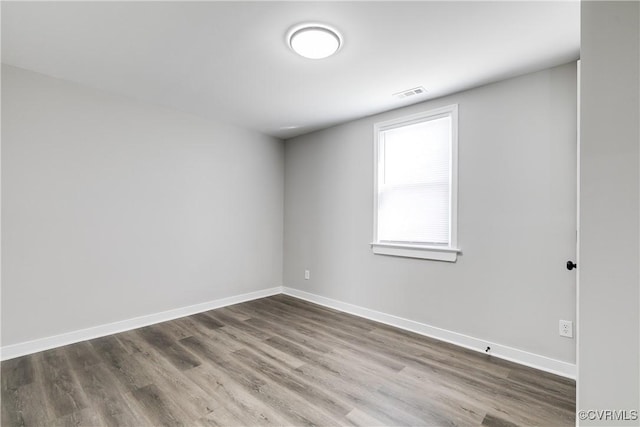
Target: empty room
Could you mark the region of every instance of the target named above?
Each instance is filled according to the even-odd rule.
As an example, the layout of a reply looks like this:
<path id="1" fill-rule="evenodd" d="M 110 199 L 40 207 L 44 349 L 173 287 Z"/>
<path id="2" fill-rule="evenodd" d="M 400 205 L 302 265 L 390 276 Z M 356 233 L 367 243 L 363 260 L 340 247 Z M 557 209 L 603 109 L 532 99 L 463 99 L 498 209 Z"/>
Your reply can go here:
<path id="1" fill-rule="evenodd" d="M 636 1 L 227 1 L 5 1 L 1 2 L 1 426 L 509 426 L 640 425 L 640 3 Z"/>

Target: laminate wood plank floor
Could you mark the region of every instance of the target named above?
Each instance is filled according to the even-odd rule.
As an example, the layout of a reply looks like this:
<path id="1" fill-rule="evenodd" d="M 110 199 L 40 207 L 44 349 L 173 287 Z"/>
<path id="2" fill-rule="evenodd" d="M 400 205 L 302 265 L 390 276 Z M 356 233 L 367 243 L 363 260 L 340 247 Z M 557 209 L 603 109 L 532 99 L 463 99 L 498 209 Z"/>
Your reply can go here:
<path id="1" fill-rule="evenodd" d="M 342 425 L 369 426 L 404 425 L 451 426 L 575 425 L 575 383 L 576 382 L 283 295 L 278 295 L 5 361 L 1 365 L 2 426 L 257 426 L 325 426 Z"/>

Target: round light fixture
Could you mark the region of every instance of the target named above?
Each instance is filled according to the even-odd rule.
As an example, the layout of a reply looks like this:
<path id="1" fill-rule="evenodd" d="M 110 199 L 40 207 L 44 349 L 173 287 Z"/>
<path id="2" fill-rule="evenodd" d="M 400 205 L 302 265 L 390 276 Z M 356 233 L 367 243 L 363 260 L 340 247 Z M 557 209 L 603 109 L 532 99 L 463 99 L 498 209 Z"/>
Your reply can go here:
<path id="1" fill-rule="evenodd" d="M 320 59 L 328 57 L 336 53 L 342 47 L 342 38 L 336 30 L 322 24 L 305 24 L 303 25 L 294 27 L 288 34 L 288 41 L 289 45 L 293 51 L 306 58 L 315 59 Z"/>

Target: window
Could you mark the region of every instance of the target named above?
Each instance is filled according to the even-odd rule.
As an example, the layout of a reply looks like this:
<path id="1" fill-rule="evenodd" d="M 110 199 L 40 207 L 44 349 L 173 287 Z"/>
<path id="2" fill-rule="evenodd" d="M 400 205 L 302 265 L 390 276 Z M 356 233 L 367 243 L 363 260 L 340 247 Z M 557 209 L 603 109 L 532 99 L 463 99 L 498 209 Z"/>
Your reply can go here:
<path id="1" fill-rule="evenodd" d="M 372 245 L 373 253 L 455 262 L 459 251 L 457 247 L 457 104 L 438 109 L 381 123 L 375 125 L 374 239 Z"/>

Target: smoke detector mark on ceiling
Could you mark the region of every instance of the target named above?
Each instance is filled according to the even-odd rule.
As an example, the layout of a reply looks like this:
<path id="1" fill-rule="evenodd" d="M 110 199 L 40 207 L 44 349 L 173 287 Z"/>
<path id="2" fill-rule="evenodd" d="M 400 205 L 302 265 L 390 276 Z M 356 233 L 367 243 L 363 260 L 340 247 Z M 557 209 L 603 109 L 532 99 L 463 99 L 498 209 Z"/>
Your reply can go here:
<path id="1" fill-rule="evenodd" d="M 393 96 L 399 99 L 403 99 L 409 97 L 417 95 L 423 95 L 427 92 L 425 88 L 421 86 L 420 86 L 418 87 L 417 87 L 399 92 L 393 94 Z"/>

